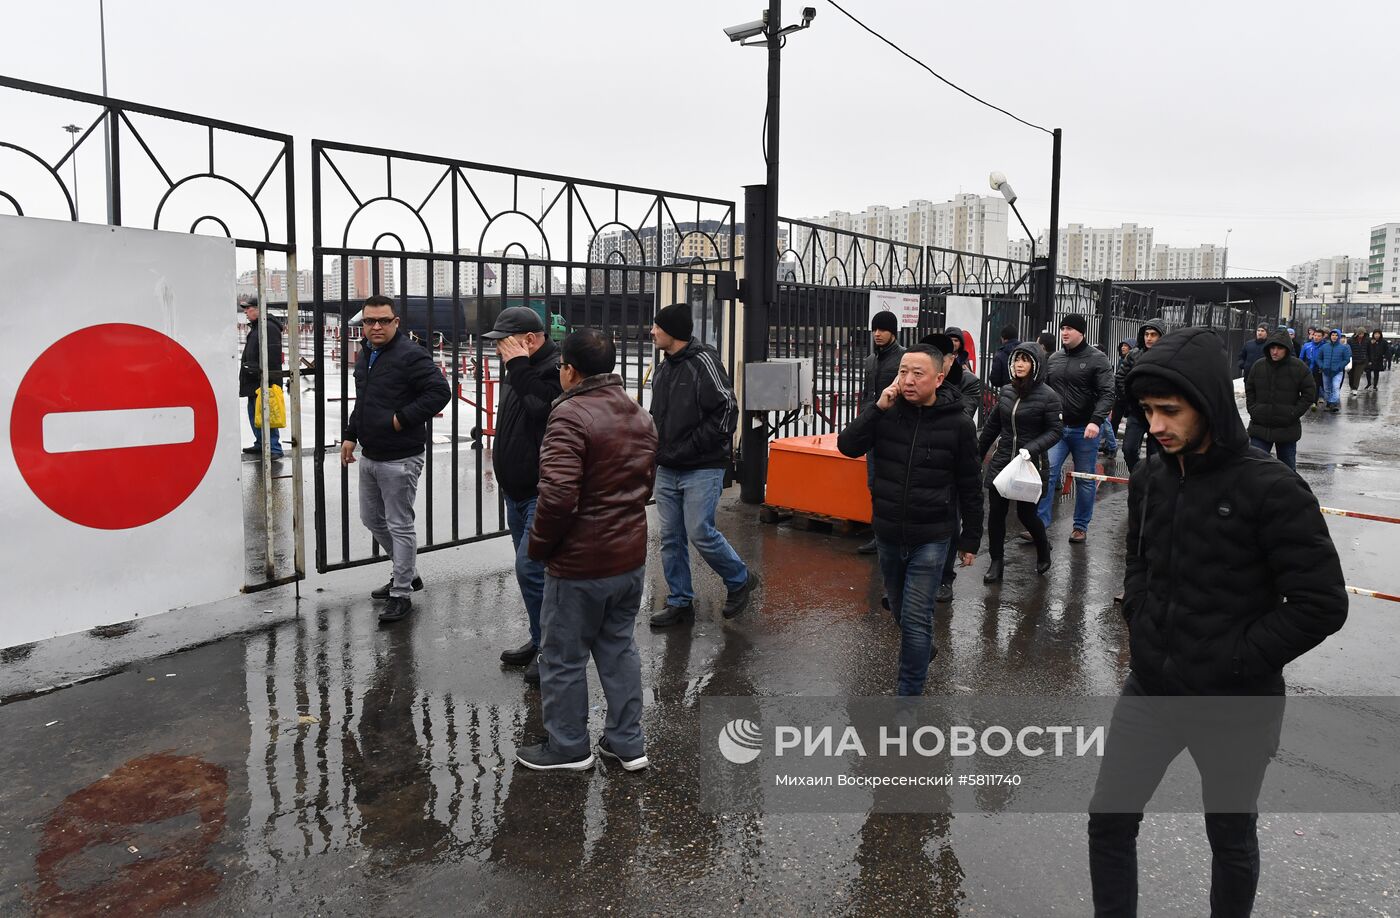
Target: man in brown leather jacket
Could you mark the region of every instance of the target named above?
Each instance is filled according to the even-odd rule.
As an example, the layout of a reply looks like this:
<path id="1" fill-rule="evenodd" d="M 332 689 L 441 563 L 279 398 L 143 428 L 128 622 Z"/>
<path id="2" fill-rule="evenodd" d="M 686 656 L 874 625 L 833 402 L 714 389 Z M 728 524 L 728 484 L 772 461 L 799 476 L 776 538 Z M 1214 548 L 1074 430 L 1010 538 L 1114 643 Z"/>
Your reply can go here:
<path id="1" fill-rule="evenodd" d="M 518 750 L 517 761 L 535 770 L 583 770 L 594 765 L 588 728 L 587 662 L 593 656 L 608 706 L 599 752 L 630 771 L 648 767 L 641 725 L 642 699 L 640 660 L 633 638 L 641 601 L 647 548 L 646 504 L 655 480 L 657 436 L 651 417 L 626 392 L 615 373 L 615 351 L 611 336 L 586 328 L 568 336 L 562 343 L 560 378 L 564 390 L 550 413 L 540 458 L 538 496 L 527 549 L 531 558 L 546 563 L 540 660 L 543 723 L 548 737 L 545 743 Z"/>

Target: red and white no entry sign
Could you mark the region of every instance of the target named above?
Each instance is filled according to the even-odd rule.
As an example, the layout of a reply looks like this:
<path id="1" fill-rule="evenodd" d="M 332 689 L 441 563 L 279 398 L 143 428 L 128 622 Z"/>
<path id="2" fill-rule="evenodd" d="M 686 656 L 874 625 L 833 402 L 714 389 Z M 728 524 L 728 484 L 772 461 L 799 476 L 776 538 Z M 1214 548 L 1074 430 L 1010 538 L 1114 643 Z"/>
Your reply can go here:
<path id="1" fill-rule="evenodd" d="M 67 335 L 46 349 L 26 372 L 17 389 L 11 416 L 10 438 L 18 470 L 35 495 L 55 513 L 75 523 L 97 529 L 128 529 L 149 524 L 179 507 L 203 481 L 215 453 L 219 420 L 215 395 L 206 374 L 194 357 L 174 339 L 144 326 L 114 323 L 92 326 Z"/>

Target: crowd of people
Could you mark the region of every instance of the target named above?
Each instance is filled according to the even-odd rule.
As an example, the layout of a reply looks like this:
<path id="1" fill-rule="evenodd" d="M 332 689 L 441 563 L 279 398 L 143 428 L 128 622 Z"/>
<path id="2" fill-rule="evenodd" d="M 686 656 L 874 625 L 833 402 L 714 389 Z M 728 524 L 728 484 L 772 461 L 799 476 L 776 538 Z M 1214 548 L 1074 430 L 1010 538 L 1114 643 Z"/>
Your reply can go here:
<path id="1" fill-rule="evenodd" d="M 1314 495 L 1291 467 L 1299 419 L 1314 403 L 1315 379 L 1286 330 L 1256 336 L 1245 378 L 1250 430 L 1239 417 L 1230 367 L 1219 338 L 1204 328 L 1169 330 L 1159 319 L 1146 322 L 1114 363 L 1086 341 L 1087 317 L 1066 315 L 1055 338 L 1023 345 L 1008 328 L 994 360 L 995 399 L 978 429 L 982 382 L 969 368 L 962 330 L 950 328 L 903 348 L 894 315 L 880 312 L 871 321 L 873 344 L 860 412 L 837 436 L 841 453 L 866 461 L 878 573 L 900 640 L 893 691 L 900 696 L 922 695 L 934 656 L 933 610 L 950 596 L 955 568 L 972 566 L 986 531 L 991 560 L 983 580 L 994 584 L 1005 576 L 1005 521 L 1013 508 L 1036 552 L 1035 574 L 1051 570 L 1050 500 L 1066 459 L 1091 470 L 1115 413 L 1128 420 L 1122 443 L 1131 471 L 1122 612 L 1127 627 L 1132 668 L 1122 695 L 1282 695 L 1282 668 L 1343 626 L 1348 605 L 1340 563 Z M 695 622 L 690 546 L 722 579 L 728 592 L 720 614 L 730 620 L 750 609 L 760 580 L 715 526 L 716 509 L 731 467 L 738 408 L 730 378 L 714 349 L 694 337 L 689 308 L 681 303 L 658 310 L 650 333 L 660 355 L 649 411 L 623 389 L 611 334 L 582 328 L 555 344 L 532 308 L 506 308 L 490 332 L 505 372 L 492 461 L 506 508 L 528 639 L 500 657 L 539 684 L 544 740 L 516 751 L 520 766 L 545 772 L 592 768 L 596 752 L 630 771 L 647 768 L 640 658 L 634 641 L 646 570 L 649 498 L 656 499 L 667 599 L 649 621 L 658 630 Z M 371 595 L 386 602 L 379 619 L 388 625 L 408 616 L 418 589 L 412 501 L 423 465 L 428 421 L 451 396 L 426 350 L 404 341 L 393 299 L 372 296 L 364 305 L 365 342 L 354 366 L 358 399 L 343 432 L 342 463 L 359 462 L 360 518 L 393 561 L 392 580 Z M 1133 812 L 1090 813 L 1089 857 L 1096 915 L 1135 915 L 1137 891 L 1135 840 L 1144 809 L 1171 759 L 1200 741 L 1191 724 L 1159 722 L 1120 703 L 1109 731 L 1095 799 L 1131 800 Z M 1212 914 L 1249 915 L 1260 871 L 1255 816 L 1248 813 L 1206 813 L 1212 856 Z M 1239 724 L 1266 753 L 1197 761 L 1207 788 L 1224 777 L 1262 780 L 1279 723 Z M 1069 543 L 1088 542 L 1096 484 L 1079 480 Z M 596 746 L 590 738 L 587 664 L 592 658 L 605 696 L 606 713 Z M 1014 461 L 1025 487 L 1008 498 L 998 481 Z"/>

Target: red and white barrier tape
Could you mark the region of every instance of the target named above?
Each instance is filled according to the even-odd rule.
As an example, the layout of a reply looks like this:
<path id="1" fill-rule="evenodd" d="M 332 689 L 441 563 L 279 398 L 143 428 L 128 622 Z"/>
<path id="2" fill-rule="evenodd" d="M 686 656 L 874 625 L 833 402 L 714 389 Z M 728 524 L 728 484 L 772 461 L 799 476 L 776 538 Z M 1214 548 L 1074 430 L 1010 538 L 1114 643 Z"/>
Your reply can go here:
<path id="1" fill-rule="evenodd" d="M 1322 513 L 1332 515 L 1393 524 L 1400 524 L 1400 518 L 1325 507 L 1319 507 Z M 1071 472 L 1070 477 L 1105 482 L 1125 484 L 1129 482 L 1128 478 L 1087 473 Z"/>

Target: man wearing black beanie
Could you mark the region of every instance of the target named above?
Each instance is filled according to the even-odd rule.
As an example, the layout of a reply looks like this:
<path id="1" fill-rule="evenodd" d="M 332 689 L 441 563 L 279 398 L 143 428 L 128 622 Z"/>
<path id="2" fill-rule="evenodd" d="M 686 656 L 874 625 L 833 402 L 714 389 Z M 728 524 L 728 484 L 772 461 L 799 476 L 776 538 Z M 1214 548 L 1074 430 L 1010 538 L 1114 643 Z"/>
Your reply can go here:
<path id="1" fill-rule="evenodd" d="M 1112 409 L 1115 391 L 1115 382 L 1112 366 L 1106 354 L 1087 343 L 1087 320 L 1082 314 L 1068 314 L 1060 322 L 1061 348 L 1049 357 L 1046 382 L 1059 394 L 1062 403 L 1064 430 L 1062 439 L 1051 448 L 1048 456 L 1051 467 L 1049 486 L 1040 500 L 1038 515 L 1045 526 L 1049 528 L 1053 504 L 1066 458 L 1072 455 L 1075 471 L 1093 473 L 1096 468 L 1100 431 Z M 1088 526 L 1092 518 L 1096 493 L 1096 481 L 1076 478 L 1073 530 L 1069 542 L 1080 546 L 1086 542 Z"/>
<path id="2" fill-rule="evenodd" d="M 723 579 L 728 593 L 722 610 L 724 618 L 733 618 L 747 609 L 758 580 L 714 525 L 716 508 L 724 485 L 724 470 L 732 464 L 732 440 L 738 417 L 738 406 L 731 382 L 714 348 L 692 337 L 693 323 L 688 304 L 676 303 L 658 311 L 650 335 L 665 357 L 653 377 L 651 413 L 658 433 L 657 468 L 654 493 L 661 532 L 663 571 L 669 590 L 665 609 L 649 619 L 654 628 L 693 622 L 694 616 L 689 544 L 693 543 L 709 566 Z"/>
<path id="3" fill-rule="evenodd" d="M 877 402 L 882 392 L 895 380 L 900 361 L 906 349 L 897 342 L 898 318 L 891 310 L 881 310 L 871 317 L 871 324 L 873 352 L 866 358 L 864 366 L 864 383 L 857 411 Z M 874 457 L 873 450 L 866 455 L 867 480 L 868 488 L 874 489 Z M 878 547 L 873 532 L 871 539 L 858 547 L 857 551 L 862 554 L 875 554 Z"/>

